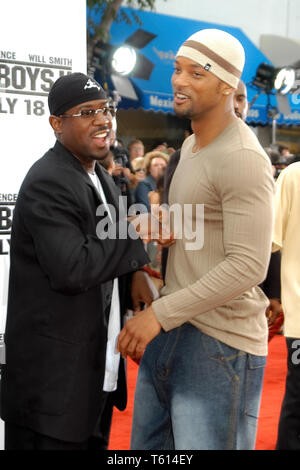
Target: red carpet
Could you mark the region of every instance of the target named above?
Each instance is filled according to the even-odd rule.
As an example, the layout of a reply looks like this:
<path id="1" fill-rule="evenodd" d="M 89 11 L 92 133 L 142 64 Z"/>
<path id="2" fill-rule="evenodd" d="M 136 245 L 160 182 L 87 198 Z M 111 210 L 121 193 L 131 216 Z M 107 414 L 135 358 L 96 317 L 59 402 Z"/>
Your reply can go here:
<path id="1" fill-rule="evenodd" d="M 281 405 L 284 392 L 286 371 L 286 350 L 284 337 L 280 335 L 275 335 L 269 343 L 269 352 L 265 374 L 260 415 L 258 426 L 256 450 L 273 450 L 276 444 L 277 432 L 277 428 Z M 134 392 L 138 369 L 138 365 L 128 359 L 128 404 L 125 412 L 114 411 L 109 450 L 128 450 L 130 443 L 131 424 L 133 407 Z"/>
<path id="2" fill-rule="evenodd" d="M 273 450 L 275 447 L 277 436 L 277 430 L 282 400 L 284 395 L 285 385 L 285 380 L 287 369 L 286 361 L 287 355 L 285 339 L 282 335 L 275 335 L 269 343 L 269 351 L 265 373 L 260 413 L 258 424 L 257 440 L 256 445 L 256 450 Z"/>

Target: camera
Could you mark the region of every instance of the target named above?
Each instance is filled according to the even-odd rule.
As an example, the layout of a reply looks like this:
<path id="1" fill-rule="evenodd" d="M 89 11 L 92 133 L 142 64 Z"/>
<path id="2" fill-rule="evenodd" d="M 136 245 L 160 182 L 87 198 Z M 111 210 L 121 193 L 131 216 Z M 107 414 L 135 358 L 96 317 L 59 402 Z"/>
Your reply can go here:
<path id="1" fill-rule="evenodd" d="M 125 149 L 121 147 L 112 147 L 111 150 L 114 158 L 114 162 L 117 164 L 119 164 L 124 168 L 128 168 L 128 164 L 129 160 L 127 153 Z"/>

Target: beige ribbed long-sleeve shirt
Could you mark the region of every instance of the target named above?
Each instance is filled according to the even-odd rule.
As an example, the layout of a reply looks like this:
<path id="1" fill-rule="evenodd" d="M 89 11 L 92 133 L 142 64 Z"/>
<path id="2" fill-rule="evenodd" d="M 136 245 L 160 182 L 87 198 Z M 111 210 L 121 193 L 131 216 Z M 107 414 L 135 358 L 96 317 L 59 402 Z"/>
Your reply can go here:
<path id="1" fill-rule="evenodd" d="M 294 338 L 300 338 L 300 246 L 299 242 L 300 238 L 300 224 L 299 220 L 300 212 L 300 161 L 290 165 L 280 173 L 276 183 L 275 209 L 274 242 L 274 248 L 281 249 L 282 253 L 281 264 L 281 279 L 282 303 L 284 314 L 284 336 Z"/>
<path id="2" fill-rule="evenodd" d="M 253 132 L 238 117 L 211 143 L 196 153 L 191 152 L 195 142 L 194 134 L 186 139 L 182 148 L 180 160 L 171 183 L 169 195 L 169 205 L 178 204 L 182 209 L 185 204 L 204 204 L 204 242 L 202 247 L 195 250 L 187 249 L 190 239 L 186 238 L 184 227 L 182 231 L 182 236 L 169 250 L 166 274 L 166 284 L 162 290 L 162 297 L 152 304 L 155 314 L 165 331 L 178 327 L 188 321 L 205 333 L 235 348 L 257 355 L 265 355 L 267 351 L 267 321 L 264 313 L 269 301 L 257 285 L 265 279 L 270 257 L 273 222 L 273 208 L 274 186 L 270 162 Z M 193 227 L 201 227 L 201 211 L 193 210 Z"/>

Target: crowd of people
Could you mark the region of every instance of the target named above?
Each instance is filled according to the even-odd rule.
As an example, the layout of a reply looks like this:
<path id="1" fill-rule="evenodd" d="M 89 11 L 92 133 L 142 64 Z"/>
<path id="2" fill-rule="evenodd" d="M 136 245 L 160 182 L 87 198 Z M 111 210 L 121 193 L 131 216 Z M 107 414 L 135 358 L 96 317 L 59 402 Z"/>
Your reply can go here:
<path id="1" fill-rule="evenodd" d="M 248 109 L 247 88 L 241 80 L 245 59 L 243 47 L 235 37 L 221 30 L 205 29 L 194 34 L 181 45 L 176 56 L 173 76 L 174 110 L 178 116 L 190 120 L 192 132 L 177 150 L 162 141 L 146 152 L 143 142 L 136 138 L 126 146 L 117 136 L 116 110 L 100 83 L 80 72 L 58 78 L 49 94 L 50 123 L 57 142 L 28 172 L 20 189 L 12 226 L 9 293 L 5 339 L 7 363 L 3 367 L 1 386 L 1 416 L 5 423 L 5 449 L 72 450 L 107 449 L 114 405 L 122 410 L 126 407 L 126 356 L 140 363 L 136 387 L 131 444 L 131 450 L 254 449 L 270 326 L 284 318 L 289 356 L 289 371 L 277 442 L 277 449 L 299 449 L 299 370 L 293 356 L 299 333 L 296 307 L 299 302 L 299 271 L 298 262 L 299 164 L 286 148 L 263 148 L 245 121 Z M 192 206 L 191 224 L 204 233 L 201 248 L 191 248 L 190 232 L 175 238 L 176 227 L 171 223 L 167 234 L 154 208 L 163 203 L 181 207 L 183 225 L 188 223 L 184 211 L 187 205 Z M 127 311 L 134 311 L 134 315 L 123 323 Z M 204 212 L 196 211 L 199 205 L 204 206 Z"/>

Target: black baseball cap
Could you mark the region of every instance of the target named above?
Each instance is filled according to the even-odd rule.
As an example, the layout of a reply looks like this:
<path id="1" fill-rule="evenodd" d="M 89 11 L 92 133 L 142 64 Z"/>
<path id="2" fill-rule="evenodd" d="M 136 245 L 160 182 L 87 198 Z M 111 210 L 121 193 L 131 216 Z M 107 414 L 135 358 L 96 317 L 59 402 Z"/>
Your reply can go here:
<path id="1" fill-rule="evenodd" d="M 55 81 L 48 95 L 48 103 L 50 114 L 58 116 L 75 106 L 82 103 L 94 100 L 103 100 L 108 99 L 107 94 L 99 83 L 93 78 L 79 72 L 75 72 L 61 77 Z"/>

